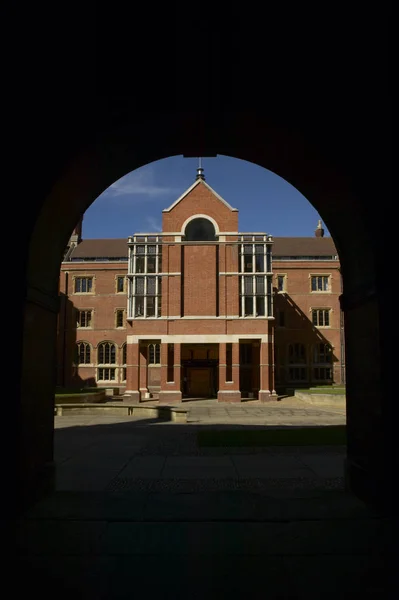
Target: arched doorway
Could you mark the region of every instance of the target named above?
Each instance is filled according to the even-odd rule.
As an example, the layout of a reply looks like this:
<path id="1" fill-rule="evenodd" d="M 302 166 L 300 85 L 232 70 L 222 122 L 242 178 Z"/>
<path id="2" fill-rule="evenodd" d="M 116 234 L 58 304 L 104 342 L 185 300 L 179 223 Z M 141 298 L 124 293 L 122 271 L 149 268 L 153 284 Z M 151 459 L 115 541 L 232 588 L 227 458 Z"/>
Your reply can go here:
<path id="1" fill-rule="evenodd" d="M 38 185 L 30 207 L 31 229 L 21 243 L 27 262 L 20 274 L 20 304 L 23 316 L 23 337 L 17 358 L 21 374 L 21 392 L 18 396 L 17 426 L 19 433 L 19 502 L 26 501 L 39 491 L 41 484 L 52 479 L 53 408 L 59 267 L 66 243 L 73 228 L 88 207 L 102 191 L 126 173 L 153 160 L 176 154 L 209 156 L 219 153 L 247 160 L 274 171 L 299 189 L 321 215 L 333 237 L 340 256 L 343 284 L 342 306 L 345 314 L 348 442 L 347 478 L 352 490 L 366 500 L 380 505 L 386 498 L 391 481 L 389 445 L 391 399 L 384 395 L 383 375 L 389 356 L 389 346 L 384 331 L 386 317 L 384 289 L 386 285 L 378 270 L 383 255 L 380 240 L 376 239 L 375 212 L 368 204 L 370 191 L 364 181 L 364 168 L 355 161 L 351 164 L 345 148 L 334 147 L 335 135 L 331 132 L 321 140 L 308 123 L 299 119 L 295 129 L 279 128 L 261 113 L 246 115 L 231 113 L 219 121 L 203 119 L 199 124 L 197 117 L 181 113 L 171 115 L 145 114 L 128 110 L 116 127 L 111 118 L 93 133 L 80 121 L 81 137 L 69 150 L 68 159 L 59 153 L 52 164 L 38 166 Z"/>

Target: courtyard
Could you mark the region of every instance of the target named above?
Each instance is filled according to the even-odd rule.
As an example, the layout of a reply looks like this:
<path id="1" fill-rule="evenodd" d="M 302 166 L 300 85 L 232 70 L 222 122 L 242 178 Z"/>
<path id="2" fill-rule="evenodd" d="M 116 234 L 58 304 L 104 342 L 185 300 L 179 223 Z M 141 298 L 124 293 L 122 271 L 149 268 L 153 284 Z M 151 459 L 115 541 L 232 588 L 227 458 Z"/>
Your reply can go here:
<path id="1" fill-rule="evenodd" d="M 132 598 L 135 590 L 146 590 L 150 598 L 186 598 L 188 589 L 191 598 L 259 598 L 346 598 L 358 590 L 364 598 L 395 597 L 394 563 L 398 560 L 392 520 L 381 517 L 345 490 L 343 473 L 346 447 L 335 444 L 322 446 L 210 447 L 198 443 L 200 432 L 284 430 L 310 426 L 320 428 L 345 424 L 345 408 L 336 406 L 311 406 L 292 398 L 274 404 L 245 403 L 238 405 L 222 405 L 210 400 L 190 402 L 187 424 L 111 414 L 55 416 L 56 491 L 32 507 L 19 521 L 17 529 L 18 569 L 25 574 L 16 584 L 23 589 L 28 580 L 30 589 L 68 599 L 71 594 L 96 599 Z"/>

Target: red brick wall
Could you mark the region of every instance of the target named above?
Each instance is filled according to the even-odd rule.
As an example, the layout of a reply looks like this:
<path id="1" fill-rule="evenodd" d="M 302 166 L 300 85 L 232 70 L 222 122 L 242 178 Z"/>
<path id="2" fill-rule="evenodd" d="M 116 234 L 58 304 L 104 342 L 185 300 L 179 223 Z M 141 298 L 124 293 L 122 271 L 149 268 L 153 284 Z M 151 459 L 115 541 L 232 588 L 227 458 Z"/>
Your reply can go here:
<path id="1" fill-rule="evenodd" d="M 209 190 L 207 186 L 201 182 L 192 190 L 169 212 L 163 212 L 163 231 L 168 232 L 180 232 L 183 224 L 190 216 L 197 214 L 203 214 L 213 218 L 218 223 L 220 231 L 238 231 L 238 212 L 232 211 Z"/>
<path id="2" fill-rule="evenodd" d="M 335 261 L 300 261 L 292 262 L 274 261 L 273 267 L 275 283 L 277 286 L 277 274 L 286 274 L 286 294 L 276 294 L 274 300 L 274 312 L 276 317 L 275 344 L 278 349 L 278 354 L 280 366 L 280 380 L 284 375 L 286 368 L 281 369 L 281 365 L 287 365 L 288 359 L 288 344 L 293 343 L 301 343 L 305 345 L 307 358 L 307 366 L 309 370 L 314 345 L 318 343 L 332 344 L 333 353 L 334 383 L 341 383 L 341 354 L 342 332 L 340 326 L 340 313 L 339 296 L 341 292 L 341 283 L 339 269 L 339 263 Z M 312 327 L 312 308 L 330 308 L 330 327 Z M 319 293 L 311 291 L 311 275 L 324 275 L 329 275 L 331 284 L 330 291 Z M 284 312 L 285 324 L 284 328 L 279 326 L 279 312 Z"/>
<path id="3" fill-rule="evenodd" d="M 217 277 L 216 250 L 216 245 L 192 246 L 184 246 L 184 316 L 216 316 L 217 312 L 216 277 Z"/>
<path id="4" fill-rule="evenodd" d="M 60 290 L 62 294 L 59 320 L 60 326 L 58 341 L 58 366 L 57 384 L 64 385 L 80 384 L 87 380 L 92 386 L 96 377 L 96 366 L 80 366 L 76 370 L 73 365 L 76 344 L 81 341 L 89 343 L 91 347 L 91 364 L 95 365 L 97 361 L 97 347 L 100 342 L 107 341 L 113 342 L 116 346 L 116 369 L 122 364 L 122 347 L 126 340 L 126 320 L 123 328 L 116 328 L 115 313 L 116 309 L 124 309 L 126 317 L 127 299 L 126 293 L 116 293 L 116 275 L 127 275 L 127 263 L 86 263 L 65 263 L 61 266 L 60 281 Z M 81 294 L 74 294 L 74 276 L 93 276 L 93 293 Z M 77 309 L 83 310 L 92 309 L 92 322 L 90 328 L 76 328 L 76 313 Z M 117 373 L 115 384 L 121 383 L 122 373 L 121 368 Z"/>

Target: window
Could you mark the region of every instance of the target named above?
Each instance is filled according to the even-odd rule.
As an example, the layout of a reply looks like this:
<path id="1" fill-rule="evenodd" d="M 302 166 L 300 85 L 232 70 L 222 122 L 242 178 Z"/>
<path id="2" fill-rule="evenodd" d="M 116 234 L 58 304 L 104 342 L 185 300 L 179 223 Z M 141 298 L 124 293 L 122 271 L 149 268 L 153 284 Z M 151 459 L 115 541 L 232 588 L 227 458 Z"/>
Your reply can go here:
<path id="1" fill-rule="evenodd" d="M 312 377 L 313 381 L 320 381 L 332 383 L 333 379 L 332 364 L 333 355 L 332 346 L 328 344 L 322 343 L 317 343 L 313 348 L 313 354 Z"/>
<path id="2" fill-rule="evenodd" d="M 121 376 L 121 381 L 126 381 L 126 373 L 127 353 L 127 345 L 125 342 L 122 347 L 122 366 L 123 364 Z"/>
<path id="3" fill-rule="evenodd" d="M 313 380 L 316 381 L 327 381 L 332 382 L 332 371 L 331 367 L 317 367 L 313 368 Z"/>
<path id="4" fill-rule="evenodd" d="M 251 317 L 266 316 L 266 289 L 265 291 L 266 280 L 265 276 L 254 276 L 241 276 L 241 301 L 240 305 L 241 311 L 241 316 Z"/>
<path id="5" fill-rule="evenodd" d="M 232 376 L 232 343 L 227 343 L 226 346 L 226 382 L 230 382 L 233 381 Z"/>
<path id="6" fill-rule="evenodd" d="M 97 376 L 98 381 L 115 381 L 116 377 L 116 369 L 114 368 L 104 368 L 100 367 L 99 369 L 98 367 L 98 378 Z"/>
<path id="7" fill-rule="evenodd" d="M 289 381 L 293 382 L 298 381 L 305 381 L 306 379 L 306 369 L 303 367 L 290 367 L 288 372 L 289 380 Z"/>
<path id="8" fill-rule="evenodd" d="M 119 328 L 125 327 L 124 326 L 124 312 L 126 312 L 122 309 L 117 309 L 115 312 L 116 327 Z"/>
<path id="9" fill-rule="evenodd" d="M 280 275 L 277 275 L 277 279 L 276 284 L 277 282 L 277 288 L 278 292 L 282 292 L 286 290 L 286 275 L 282 274 L 278 274 Z"/>
<path id="10" fill-rule="evenodd" d="M 77 322 L 76 326 L 79 328 L 90 328 L 92 324 L 92 311 L 90 310 L 77 310 Z"/>
<path id="11" fill-rule="evenodd" d="M 325 275 L 312 275 L 311 278 L 311 291 L 314 292 L 328 292 L 330 291 L 330 287 L 329 282 L 330 277 Z"/>
<path id="12" fill-rule="evenodd" d="M 313 364 L 323 364 L 332 362 L 332 348 L 329 344 L 319 343 L 314 346 L 313 351 Z"/>
<path id="13" fill-rule="evenodd" d="M 157 236 L 134 236 L 132 245 L 129 249 L 129 272 L 133 276 L 129 278 L 128 293 L 128 318 L 156 318 L 161 317 L 162 307 L 162 277 L 159 275 L 162 271 L 162 245 L 161 238 Z"/>
<path id="14" fill-rule="evenodd" d="M 174 344 L 168 344 L 167 365 L 167 382 L 174 382 Z"/>
<path id="15" fill-rule="evenodd" d="M 242 242 L 239 246 L 240 250 L 239 269 L 241 273 L 246 274 L 240 276 L 240 316 L 245 317 L 257 317 L 272 316 L 272 275 L 266 275 L 271 269 L 271 245 L 266 243 L 267 236 L 242 235 L 240 241 Z"/>
<path id="16" fill-rule="evenodd" d="M 75 277 L 74 284 L 74 292 L 77 293 L 92 293 L 93 289 L 93 277 Z"/>
<path id="17" fill-rule="evenodd" d="M 89 344 L 84 342 L 81 342 L 77 344 L 77 361 L 79 365 L 84 364 L 90 364 L 91 362 L 91 349 Z"/>
<path id="18" fill-rule="evenodd" d="M 330 309 L 313 309 L 312 312 L 312 322 L 314 326 L 321 327 L 329 327 L 330 325 Z"/>
<path id="19" fill-rule="evenodd" d="M 147 276 L 143 277 L 135 277 L 135 287 L 134 304 L 135 308 L 134 315 L 136 317 L 153 317 L 153 318 L 161 316 L 162 277 L 157 276 Z"/>
<path id="20" fill-rule="evenodd" d="M 124 293 L 125 291 L 125 276 L 117 276 L 116 279 L 116 287 L 117 293 Z"/>
<path id="21" fill-rule="evenodd" d="M 160 364 L 160 344 L 158 343 L 150 343 L 148 346 L 148 364 Z"/>
<path id="22" fill-rule="evenodd" d="M 288 350 L 289 362 L 291 364 L 306 364 L 306 353 L 305 346 L 300 343 L 289 344 Z"/>
<path id="23" fill-rule="evenodd" d="M 208 241 L 216 240 L 217 238 L 214 225 L 210 220 L 202 217 L 198 217 L 190 221 L 187 225 L 185 231 L 185 239 L 188 241 Z"/>
<path id="24" fill-rule="evenodd" d="M 102 365 L 111 365 L 116 364 L 116 346 L 111 342 L 101 342 L 98 347 L 98 359 L 97 380 L 100 381 L 116 381 L 116 368 Z"/>
<path id="25" fill-rule="evenodd" d="M 116 364 L 116 349 L 115 344 L 108 342 L 104 342 L 99 344 L 98 349 L 98 364 Z"/>

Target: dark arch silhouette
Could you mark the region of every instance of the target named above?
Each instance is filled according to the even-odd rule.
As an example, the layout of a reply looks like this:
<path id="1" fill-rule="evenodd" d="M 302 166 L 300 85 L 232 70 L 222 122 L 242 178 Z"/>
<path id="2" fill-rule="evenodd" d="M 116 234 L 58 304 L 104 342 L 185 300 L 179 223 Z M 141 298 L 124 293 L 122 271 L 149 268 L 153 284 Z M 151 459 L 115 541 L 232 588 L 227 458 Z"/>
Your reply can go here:
<path id="1" fill-rule="evenodd" d="M 247 160 L 273 171 L 295 186 L 316 209 L 331 233 L 338 251 L 342 270 L 343 291 L 341 299 L 345 323 L 345 353 L 347 373 L 347 445 L 346 477 L 350 490 L 373 504 L 385 503 L 388 497 L 393 507 L 393 405 L 391 359 L 393 296 L 388 292 L 386 270 L 394 271 L 393 254 L 387 251 L 391 239 L 385 235 L 392 194 L 386 169 L 390 158 L 386 147 L 378 136 L 385 126 L 389 130 L 389 112 L 380 110 L 379 120 L 369 120 L 366 129 L 353 112 L 349 117 L 332 102 L 330 118 L 323 121 L 323 132 L 320 136 L 320 121 L 303 102 L 300 113 L 285 112 L 283 104 L 271 112 L 264 109 L 246 113 L 231 111 L 218 120 L 206 114 L 143 112 L 121 98 L 114 111 L 99 99 L 95 106 L 96 121 L 92 112 L 70 104 L 55 139 L 53 122 L 60 122 L 59 111 L 42 112 L 34 121 L 40 121 L 42 145 L 29 155 L 29 163 L 20 164 L 20 170 L 27 169 L 27 175 L 20 184 L 20 194 L 31 199 L 24 207 L 24 220 L 20 219 L 20 204 L 10 204 L 10 221 L 18 222 L 18 237 L 24 259 L 12 280 L 18 330 L 15 335 L 19 343 L 12 415 L 19 433 L 17 470 L 20 487 L 17 501 L 26 503 L 52 479 L 53 459 L 53 411 L 56 335 L 59 304 L 59 270 L 69 236 L 86 210 L 106 188 L 127 173 L 145 164 L 171 155 L 206 156 L 221 154 Z"/>
<path id="2" fill-rule="evenodd" d="M 216 235 L 215 228 L 213 224 L 210 220 L 203 217 L 199 217 L 190 221 L 187 225 L 185 231 L 185 237 L 187 241 L 211 241 L 216 239 Z"/>

